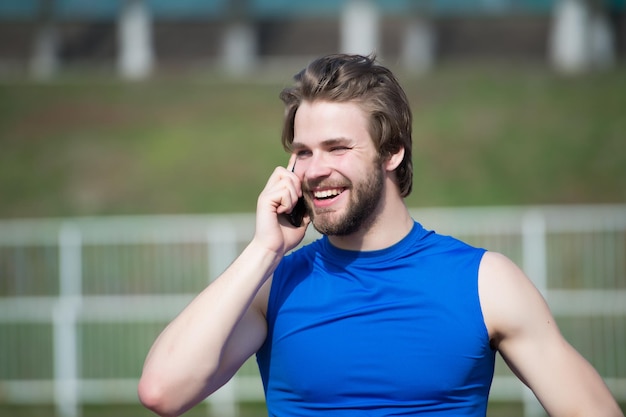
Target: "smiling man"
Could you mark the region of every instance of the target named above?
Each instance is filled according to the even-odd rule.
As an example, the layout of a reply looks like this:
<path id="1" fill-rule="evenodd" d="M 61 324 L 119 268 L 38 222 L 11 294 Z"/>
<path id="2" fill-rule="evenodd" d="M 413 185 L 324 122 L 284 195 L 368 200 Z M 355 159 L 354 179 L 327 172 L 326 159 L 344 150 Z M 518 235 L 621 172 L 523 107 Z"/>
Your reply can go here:
<path id="1" fill-rule="evenodd" d="M 424 229 L 409 213 L 403 201 L 412 186 L 411 137 L 412 118 L 408 100 L 393 74 L 370 57 L 351 55 L 331 55 L 317 59 L 295 77 L 295 85 L 280 93 L 286 107 L 282 141 L 291 156 L 287 167 L 276 168 L 258 198 L 255 236 L 233 264 L 198 296 L 158 337 L 147 357 L 138 390 L 141 402 L 161 416 L 179 416 L 227 382 L 250 356 L 256 354 L 263 382 L 269 416 L 485 416 L 497 351 L 516 374 L 531 389 L 551 416 L 617 417 L 623 415 L 596 370 L 563 339 L 543 298 L 522 271 L 506 257 Z M 297 250 L 310 223 L 324 235 L 320 239 Z M 289 215 L 301 199 L 308 210 L 301 224 L 290 221 Z"/>

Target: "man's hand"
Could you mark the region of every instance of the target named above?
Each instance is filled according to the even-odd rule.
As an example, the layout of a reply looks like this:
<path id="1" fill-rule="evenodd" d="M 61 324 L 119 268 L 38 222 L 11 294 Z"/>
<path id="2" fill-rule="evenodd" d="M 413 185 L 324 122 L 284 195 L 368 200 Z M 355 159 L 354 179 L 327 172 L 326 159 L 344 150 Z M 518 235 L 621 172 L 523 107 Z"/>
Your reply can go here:
<path id="1" fill-rule="evenodd" d="M 302 194 L 301 179 L 292 171 L 297 157 L 292 154 L 287 168 L 278 166 L 268 180 L 265 187 L 258 198 L 257 204 L 255 242 L 278 254 L 284 254 L 295 247 L 302 241 L 309 223 L 310 219 L 306 214 L 300 227 L 293 226 L 286 215 L 293 210 Z"/>

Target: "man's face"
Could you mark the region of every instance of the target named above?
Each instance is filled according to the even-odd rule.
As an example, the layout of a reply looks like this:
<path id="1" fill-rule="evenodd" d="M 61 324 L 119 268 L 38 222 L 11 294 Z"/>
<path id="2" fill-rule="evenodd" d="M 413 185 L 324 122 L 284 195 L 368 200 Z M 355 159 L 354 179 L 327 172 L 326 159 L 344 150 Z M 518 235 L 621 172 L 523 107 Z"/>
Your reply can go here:
<path id="1" fill-rule="evenodd" d="M 378 155 L 369 133 L 367 116 L 357 104 L 351 102 L 339 103 L 324 101 L 302 102 L 295 116 L 293 150 L 297 157 L 295 173 L 302 176 L 304 196 L 311 216 L 313 225 L 321 234 L 342 236 L 351 234 L 363 227 L 368 227 L 374 219 L 384 189 L 384 171 L 379 161 Z"/>

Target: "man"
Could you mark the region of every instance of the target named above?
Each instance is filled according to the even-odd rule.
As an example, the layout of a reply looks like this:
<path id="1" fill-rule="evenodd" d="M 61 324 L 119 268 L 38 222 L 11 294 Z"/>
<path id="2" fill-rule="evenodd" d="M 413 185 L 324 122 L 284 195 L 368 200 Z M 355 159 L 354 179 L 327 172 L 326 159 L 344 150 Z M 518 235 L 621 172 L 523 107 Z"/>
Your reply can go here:
<path id="1" fill-rule="evenodd" d="M 500 353 L 517 376 L 530 387 L 551 416 L 623 416 L 600 376 L 562 337 L 544 300 L 523 273 L 507 258 L 428 231 L 410 217 L 403 199 L 411 190 L 411 115 L 407 98 L 392 73 L 367 56 L 331 55 L 315 61 L 295 77 L 297 83 L 280 94 L 287 107 L 282 142 L 291 155 L 287 168 L 276 168 L 258 199 L 255 236 L 233 264 L 207 288 L 163 331 L 148 354 L 138 391 L 143 404 L 162 416 L 178 416 L 224 385 L 250 356 L 256 353 L 266 393 L 269 416 L 485 416 L 496 351 Z M 294 252 L 311 223 L 324 237 Z M 301 223 L 289 216 L 302 198 L 308 211 Z"/>

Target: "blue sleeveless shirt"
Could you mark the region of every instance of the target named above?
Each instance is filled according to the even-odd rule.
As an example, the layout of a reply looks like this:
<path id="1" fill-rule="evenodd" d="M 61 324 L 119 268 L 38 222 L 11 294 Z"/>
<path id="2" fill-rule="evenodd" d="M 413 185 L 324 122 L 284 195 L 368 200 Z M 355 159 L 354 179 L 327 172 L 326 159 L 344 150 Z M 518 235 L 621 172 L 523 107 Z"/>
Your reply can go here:
<path id="1" fill-rule="evenodd" d="M 265 391 L 268 413 L 270 417 L 316 416 L 485 416 L 494 369 L 495 351 L 491 348 L 479 301 L 478 288 L 478 269 L 484 250 L 472 247 L 456 239 L 427 231 L 417 221 L 410 233 L 401 241 L 389 248 L 367 252 L 346 251 L 333 247 L 325 237 L 285 257 L 274 273 L 267 311 L 268 334 L 265 342 L 256 355 Z"/>

